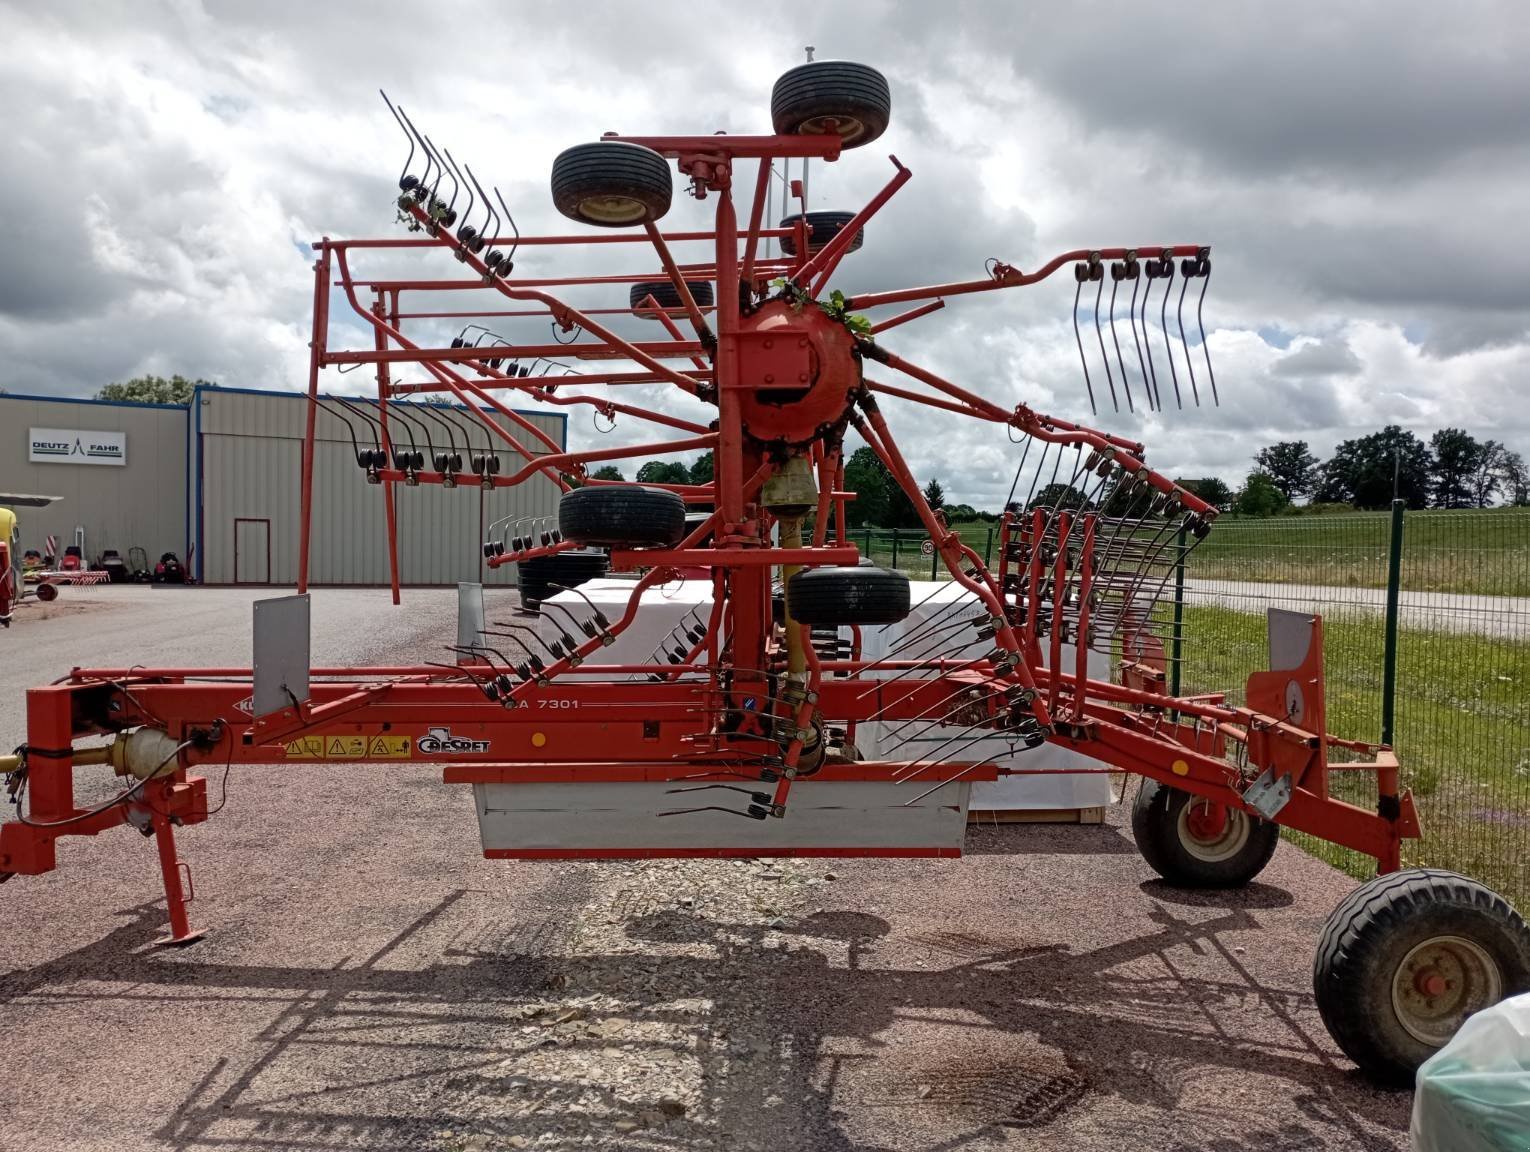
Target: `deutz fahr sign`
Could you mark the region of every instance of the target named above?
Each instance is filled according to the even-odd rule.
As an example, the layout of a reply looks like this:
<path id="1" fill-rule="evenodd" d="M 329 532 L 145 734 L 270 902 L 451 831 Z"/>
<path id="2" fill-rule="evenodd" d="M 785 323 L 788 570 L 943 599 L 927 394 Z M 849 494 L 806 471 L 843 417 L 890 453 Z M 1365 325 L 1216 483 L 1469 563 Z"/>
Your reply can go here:
<path id="1" fill-rule="evenodd" d="M 123 466 L 126 462 L 126 434 L 122 432 L 31 428 L 29 440 L 29 462 L 50 463 L 112 465 Z"/>

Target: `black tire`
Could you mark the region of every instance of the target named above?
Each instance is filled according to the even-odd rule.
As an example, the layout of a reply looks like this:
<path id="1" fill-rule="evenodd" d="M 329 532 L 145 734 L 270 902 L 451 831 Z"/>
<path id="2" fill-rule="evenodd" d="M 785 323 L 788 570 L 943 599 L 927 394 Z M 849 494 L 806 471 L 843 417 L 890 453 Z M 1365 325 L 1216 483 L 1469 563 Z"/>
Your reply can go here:
<path id="1" fill-rule="evenodd" d="M 640 282 L 632 285 L 629 294 L 629 305 L 636 315 L 646 318 L 658 318 L 654 311 L 641 309 L 640 306 L 649 295 L 653 296 L 659 308 L 668 310 L 684 308 L 679 294 L 671 280 Z M 703 309 L 714 304 L 714 291 L 711 281 L 685 281 L 696 304 Z"/>
<path id="2" fill-rule="evenodd" d="M 874 68 L 853 62 L 828 60 L 803 64 L 783 74 L 776 82 L 772 94 L 772 121 L 776 134 L 822 134 L 832 130 L 838 132 L 846 149 L 871 143 L 884 133 L 890 121 L 891 104 L 890 91 L 885 77 Z M 834 118 L 838 123 L 832 127 L 824 121 Z"/>
<path id="3" fill-rule="evenodd" d="M 1279 842 L 1279 826 L 1250 815 L 1240 809 L 1224 808 L 1145 777 L 1141 782 L 1132 813 L 1133 836 L 1145 861 L 1169 884 L 1184 888 L 1236 888 L 1247 884 L 1266 867 Z M 1219 815 L 1225 815 L 1223 834 L 1196 835 L 1195 823 L 1202 813 L 1214 820 Z"/>
<path id="4" fill-rule="evenodd" d="M 533 558 L 518 563 L 519 590 L 522 607 L 534 611 L 539 610 L 541 601 L 557 592 L 550 586 L 555 584 L 565 588 L 574 588 L 605 575 L 609 569 L 609 557 L 599 549 L 582 549 Z"/>
<path id="5" fill-rule="evenodd" d="M 908 579 L 901 572 L 874 567 L 823 567 L 797 572 L 788 582 L 786 590 L 787 607 L 796 623 L 826 626 L 893 623 L 904 619 L 910 611 L 910 588 Z"/>
<path id="6" fill-rule="evenodd" d="M 854 217 L 854 213 L 833 211 L 819 211 L 804 214 L 808 230 L 808 252 L 811 256 L 828 244 Z M 781 237 L 781 248 L 784 255 L 796 256 L 794 237 Z M 860 228 L 850 243 L 846 252 L 854 252 L 862 247 L 864 240 L 864 228 Z M 781 219 L 779 228 L 794 228 L 798 220 L 803 218 L 803 214 L 794 214 Z"/>
<path id="7" fill-rule="evenodd" d="M 35 596 L 41 602 L 48 603 L 57 600 L 59 593 L 57 585 L 49 584 L 39 584 L 35 590 Z"/>
<path id="8" fill-rule="evenodd" d="M 564 494 L 559 506 L 559 526 L 563 538 L 584 544 L 618 548 L 668 547 L 682 541 L 685 531 L 685 504 L 680 496 L 666 490 L 635 485 L 600 485 L 579 488 Z"/>
<path id="9" fill-rule="evenodd" d="M 642 146 L 613 139 L 568 148 L 554 160 L 551 177 L 552 198 L 559 211 L 573 220 L 602 227 L 631 227 L 661 219 L 671 207 L 673 188 L 668 162 L 657 152 Z"/>
<path id="10" fill-rule="evenodd" d="M 1474 880 L 1442 870 L 1412 869 L 1379 876 L 1357 888 L 1338 905 L 1325 925 L 1314 961 L 1313 984 L 1318 1011 L 1337 1045 L 1368 1075 L 1387 1083 L 1410 1084 L 1419 1065 L 1441 1047 L 1468 1014 L 1530 988 L 1530 929 L 1506 899 Z M 1448 974 L 1457 975 L 1461 988 L 1452 994 L 1450 983 L 1430 998 L 1422 981 L 1436 978 L 1443 984 Z M 1483 959 L 1496 969 L 1496 990 L 1485 984 L 1488 965 L 1475 969 Z M 1420 1000 L 1429 1006 L 1422 1015 L 1413 1015 Z M 1404 971 L 1415 972 L 1412 981 L 1401 977 Z M 1443 967 L 1428 963 L 1431 956 L 1442 961 Z"/>

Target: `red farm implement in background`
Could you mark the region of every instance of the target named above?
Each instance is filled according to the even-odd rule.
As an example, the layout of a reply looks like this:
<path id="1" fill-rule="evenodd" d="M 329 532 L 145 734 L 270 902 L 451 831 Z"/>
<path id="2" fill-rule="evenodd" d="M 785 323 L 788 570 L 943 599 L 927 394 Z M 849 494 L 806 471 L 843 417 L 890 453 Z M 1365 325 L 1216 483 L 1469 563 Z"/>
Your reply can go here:
<path id="1" fill-rule="evenodd" d="M 962 295 L 1024 287 L 1072 271 L 1076 341 L 1089 400 L 1161 411 L 1218 400 L 1201 311 L 1212 265 L 1203 243 L 1074 250 L 1027 271 L 995 259 L 977 280 L 846 296 L 828 287 L 883 207 L 913 175 L 893 157 L 887 184 L 857 213 L 808 213 L 799 180 L 785 183 L 801 209 L 770 226 L 777 163 L 833 162 L 882 135 L 892 111 L 886 79 L 865 65 L 824 60 L 790 70 L 773 90 L 771 135 L 610 136 L 565 150 L 552 165 L 552 199 L 581 232 L 522 237 L 502 196 L 388 105 L 409 143 L 397 203 L 404 236 L 317 243 L 298 596 L 258 602 L 251 668 L 88 668 L 29 693 L 27 743 L 5 765 L 19 815 L 0 829 L 0 876 L 51 871 L 58 839 L 131 823 L 157 840 L 174 944 L 194 940 L 172 828 L 208 819 L 205 765 L 357 761 L 442 762 L 445 781 L 473 786 L 486 856 L 516 858 L 960 855 L 970 784 L 1016 771 L 1117 771 L 1143 776 L 1132 821 L 1144 857 L 1170 884 L 1244 885 L 1266 864 L 1285 825 L 1376 858 L 1380 875 L 1339 906 L 1324 933 L 1314 973 L 1318 1006 L 1340 1046 L 1376 1076 L 1406 1076 L 1472 1012 L 1527 984 L 1530 932 L 1504 900 L 1461 876 L 1400 869 L 1402 839 L 1419 834 L 1414 806 L 1390 749 L 1329 735 L 1324 718 L 1322 622 L 1307 614 L 1271 613 L 1271 668 L 1249 679 L 1243 705 L 1166 693 L 1159 599 L 1182 549 L 1211 530 L 1216 510 L 1147 465 L 1143 444 L 977 393 L 905 359 L 890 332 Z M 316 438 L 321 420 L 344 425 L 362 479 L 383 493 L 391 585 L 398 601 L 396 500 L 418 484 L 463 489 L 485 498 L 539 477 L 562 491 L 558 521 L 495 521 L 483 549 L 488 566 L 519 565 L 528 601 L 569 589 L 600 570 L 636 573 L 624 607 L 608 615 L 595 604 L 544 632 L 486 620 L 482 587 L 464 584 L 451 656 L 381 667 L 310 667 L 307 592 Z M 887 403 L 974 420 L 1016 444 L 1016 475 L 991 566 L 928 504 L 881 409 Z M 967 595 L 873 660 L 863 655 L 863 632 L 909 615 L 910 585 L 900 573 L 865 565 L 847 534 L 846 438 L 870 447 L 928 531 L 935 555 Z M 602 660 L 644 610 L 644 593 L 699 571 L 711 606 L 642 661 Z M 505 395 L 652 427 L 649 441 L 567 451 L 507 404 Z M 653 260 L 635 274 L 518 278 L 523 253 L 581 247 Z M 712 481 L 641 486 L 596 477 L 599 465 L 702 450 L 713 453 Z M 855 731 L 876 721 L 911 739 L 928 726 L 957 734 L 918 757 L 858 754 Z M 1045 743 L 1086 754 L 1099 768 L 1040 768 L 968 750 L 1000 735 L 1016 753 Z M 73 795 L 76 768 L 110 763 L 126 786 L 110 803 L 82 809 Z M 716 206 L 711 230 L 663 233 L 677 171 L 685 193 Z M 324 370 L 374 366 L 376 396 L 330 397 L 319 389 Z M 332 288 L 372 337 L 363 348 L 331 346 Z M 611 307 L 574 308 L 558 291 L 575 287 L 610 291 Z M 1363 804 L 1335 795 L 1336 772 L 1374 781 Z M 523 321 L 552 322 L 552 339 L 534 342 L 496 334 Z M 653 321 L 657 338 L 631 339 L 621 314 Z M 1105 654 L 1115 675 L 1091 676 L 1089 652 Z M 406 277 L 387 273 L 414 257 L 429 267 Z M 105 747 L 76 747 L 79 737 L 111 734 Z M 446 319 L 468 323 L 447 343 Z"/>

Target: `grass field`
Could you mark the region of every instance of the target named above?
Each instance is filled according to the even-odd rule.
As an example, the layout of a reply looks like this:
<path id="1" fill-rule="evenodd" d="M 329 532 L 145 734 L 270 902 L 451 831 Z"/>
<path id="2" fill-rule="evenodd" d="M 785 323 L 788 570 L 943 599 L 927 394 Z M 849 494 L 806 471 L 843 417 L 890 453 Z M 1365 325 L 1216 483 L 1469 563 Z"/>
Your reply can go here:
<path id="1" fill-rule="evenodd" d="M 1192 579 L 1237 580 L 1339 587 L 1382 588 L 1386 587 L 1391 514 L 1381 512 L 1318 516 L 1295 516 L 1256 520 L 1222 518 L 1190 556 L 1187 575 Z M 1530 596 L 1530 507 L 1486 510 L 1426 510 L 1406 512 L 1400 586 L 1405 590 L 1505 596 Z M 926 536 L 921 530 L 853 530 L 850 539 L 882 566 L 895 566 L 914 578 L 931 579 L 931 558 L 919 549 Z M 997 525 L 977 521 L 951 525 L 980 555 L 997 546 Z M 938 565 L 934 578 L 946 578 Z"/>
<path id="2" fill-rule="evenodd" d="M 1408 850 L 1408 861 L 1468 873 L 1503 891 L 1523 907 L 1530 907 L 1530 642 L 1404 628 L 1399 638 L 1395 744 L 1420 810 L 1425 836 Z M 1371 740 L 1380 738 L 1383 623 L 1373 614 L 1335 612 L 1324 617 L 1328 726 L 1335 734 Z M 1229 698 L 1241 701 L 1241 687 L 1250 672 L 1267 666 L 1264 615 L 1190 604 L 1185 611 L 1183 692 L 1239 690 Z M 1297 835 L 1303 847 L 1359 876 L 1371 874 L 1370 860 Z M 1335 793 L 1369 807 L 1376 801 L 1372 777 L 1341 774 Z"/>
<path id="3" fill-rule="evenodd" d="M 1386 587 L 1391 514 L 1383 512 L 1257 520 L 1221 519 L 1189 559 L 1189 575 L 1193 578 L 1246 580 L 1348 587 Z M 1434 510 L 1408 512 L 1405 516 L 1401 585 L 1404 590 L 1509 596 L 1530 596 L 1530 508 L 1472 511 Z"/>

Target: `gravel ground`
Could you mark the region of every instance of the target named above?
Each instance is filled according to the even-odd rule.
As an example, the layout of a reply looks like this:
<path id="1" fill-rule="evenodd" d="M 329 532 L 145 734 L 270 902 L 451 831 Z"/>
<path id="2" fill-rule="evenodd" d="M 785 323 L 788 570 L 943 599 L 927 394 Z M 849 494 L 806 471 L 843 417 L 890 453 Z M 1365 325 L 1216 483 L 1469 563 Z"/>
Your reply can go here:
<path id="1" fill-rule="evenodd" d="M 184 951 L 152 948 L 164 920 L 152 847 L 125 829 L 61 844 L 59 872 L 5 885 L 0 939 L 0 1149 L 479 1150 L 531 1148 L 836 1150 L 1149 1149 L 1171 1152 L 1405 1148 L 1410 1095 L 1372 1090 L 1328 1041 L 1310 997 L 1310 958 L 1322 920 L 1352 881 L 1285 845 L 1259 883 L 1242 892 L 1187 895 L 1156 883 L 1120 825 L 974 828 L 965 861 L 525 864 L 481 860 L 468 790 L 440 786 L 436 768 L 351 767 L 235 770 L 225 812 L 180 838 L 197 883 L 193 919 L 210 934 Z M 21 691 L 83 662 L 246 663 L 249 654 L 247 590 L 68 589 L 46 616 L 27 608 L 0 641 L 0 738 L 21 739 Z M 315 594 L 315 661 L 425 655 L 451 633 L 452 592 L 407 592 L 404 612 L 386 609 L 386 593 L 325 591 Z"/>

